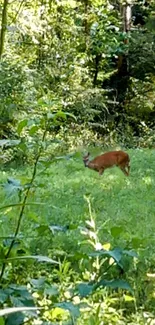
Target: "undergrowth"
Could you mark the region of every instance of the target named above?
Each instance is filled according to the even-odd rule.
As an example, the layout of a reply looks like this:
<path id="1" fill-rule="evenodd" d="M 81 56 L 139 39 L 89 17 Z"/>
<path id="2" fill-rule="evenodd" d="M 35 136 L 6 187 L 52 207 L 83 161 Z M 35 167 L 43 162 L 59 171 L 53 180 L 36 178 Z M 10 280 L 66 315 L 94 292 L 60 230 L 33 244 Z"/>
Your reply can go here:
<path id="1" fill-rule="evenodd" d="M 40 313 L 38 323 L 35 315 L 29 314 L 27 320 L 28 324 L 134 324 L 153 324 L 154 314 L 154 278 L 155 256 L 154 252 L 155 236 L 155 208 L 154 204 L 155 180 L 154 172 L 155 168 L 155 155 L 154 150 L 140 149 L 128 150 L 131 160 L 131 174 L 127 179 L 118 168 L 106 170 L 102 177 L 95 172 L 84 167 L 81 152 L 71 156 L 62 157 L 44 169 L 39 163 L 33 186 L 30 190 L 19 233 L 16 239 L 10 258 L 14 258 L 13 262 L 8 261 L 3 281 L 4 285 L 0 289 L 3 294 L 0 302 L 2 307 L 30 305 L 30 300 L 34 301 L 34 305 L 45 308 Z M 10 244 L 10 238 L 13 234 L 16 226 L 20 207 L 11 204 L 18 204 L 20 195 L 18 185 L 29 184 L 31 176 L 31 167 L 24 167 L 17 170 L 12 169 L 1 172 L 1 202 L 0 219 L 1 261 L 3 262 L 5 252 Z M 45 256 L 59 263 L 57 264 L 49 264 L 47 259 L 38 264 L 37 256 Z M 100 281 L 112 281 L 123 281 L 112 287 Z M 25 256 L 36 256 L 36 260 L 28 259 L 17 261 L 17 257 Z M 102 151 L 99 147 L 91 150 L 92 156 Z M 7 324 L 10 325 L 12 318 L 7 317 Z M 24 323 L 17 318 L 16 325 Z M 72 319 L 68 318 L 68 310 Z M 127 287 L 121 287 L 125 282 Z M 33 296 L 28 299 L 28 293 Z M 76 289 L 78 285 L 84 286 Z M 6 289 L 11 291 L 7 294 Z M 77 313 L 80 308 L 81 314 Z M 19 285 L 19 289 L 15 286 Z"/>

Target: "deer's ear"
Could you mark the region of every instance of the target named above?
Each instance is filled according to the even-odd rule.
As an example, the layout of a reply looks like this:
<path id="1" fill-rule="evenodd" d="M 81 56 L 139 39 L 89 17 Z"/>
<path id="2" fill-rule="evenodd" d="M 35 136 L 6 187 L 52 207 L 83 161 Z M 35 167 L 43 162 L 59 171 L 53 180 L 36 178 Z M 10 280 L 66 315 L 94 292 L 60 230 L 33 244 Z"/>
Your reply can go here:
<path id="1" fill-rule="evenodd" d="M 89 151 L 88 153 L 83 156 L 83 158 L 88 158 L 90 155 Z"/>

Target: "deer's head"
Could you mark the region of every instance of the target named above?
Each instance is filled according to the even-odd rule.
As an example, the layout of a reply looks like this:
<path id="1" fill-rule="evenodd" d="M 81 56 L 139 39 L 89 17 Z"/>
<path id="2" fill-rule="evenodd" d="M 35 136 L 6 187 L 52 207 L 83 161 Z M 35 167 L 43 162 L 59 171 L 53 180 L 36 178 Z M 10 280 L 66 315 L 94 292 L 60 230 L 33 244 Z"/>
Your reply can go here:
<path id="1" fill-rule="evenodd" d="M 87 167 L 89 162 L 90 153 L 88 152 L 84 157 L 83 155 L 83 160 L 85 167 Z"/>

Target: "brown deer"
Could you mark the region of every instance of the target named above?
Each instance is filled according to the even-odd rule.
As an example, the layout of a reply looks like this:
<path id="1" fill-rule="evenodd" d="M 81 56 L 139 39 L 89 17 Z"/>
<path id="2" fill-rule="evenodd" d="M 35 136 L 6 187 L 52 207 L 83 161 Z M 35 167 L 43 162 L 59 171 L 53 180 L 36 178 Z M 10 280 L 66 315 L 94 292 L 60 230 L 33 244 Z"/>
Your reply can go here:
<path id="1" fill-rule="evenodd" d="M 98 174 L 101 175 L 103 174 L 105 169 L 115 166 L 118 166 L 126 176 L 129 176 L 130 166 L 130 160 L 129 156 L 126 152 L 122 151 L 110 151 L 98 156 L 92 160 L 89 160 L 90 153 L 89 153 L 83 157 L 83 161 L 86 168 L 87 167 L 96 171 L 100 173 Z"/>

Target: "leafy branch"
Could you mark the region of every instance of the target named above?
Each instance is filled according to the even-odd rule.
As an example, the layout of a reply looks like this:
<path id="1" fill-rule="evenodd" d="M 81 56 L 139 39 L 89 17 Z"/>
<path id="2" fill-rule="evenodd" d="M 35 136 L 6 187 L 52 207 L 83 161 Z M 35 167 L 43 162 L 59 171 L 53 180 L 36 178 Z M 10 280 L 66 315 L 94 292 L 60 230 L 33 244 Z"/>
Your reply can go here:
<path id="1" fill-rule="evenodd" d="M 47 130 L 47 128 L 45 128 L 42 138 L 41 144 L 40 145 L 38 149 L 38 151 L 34 164 L 32 175 L 30 182 L 30 186 L 27 189 L 24 195 L 24 196 L 21 209 L 19 215 L 18 219 L 17 224 L 14 235 L 7 252 L 5 256 L 5 261 L 2 265 L 2 267 L 0 275 L 0 281 L 3 277 L 3 276 L 6 266 L 6 261 L 9 257 L 12 249 L 15 243 L 17 236 L 18 235 L 21 223 L 25 208 L 27 204 L 27 200 L 29 195 L 30 190 L 33 184 L 36 174 L 37 170 L 37 166 L 42 150 L 42 142 L 44 142 L 46 136 Z"/>

